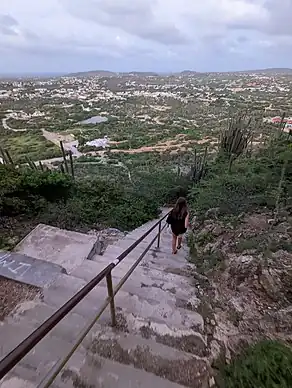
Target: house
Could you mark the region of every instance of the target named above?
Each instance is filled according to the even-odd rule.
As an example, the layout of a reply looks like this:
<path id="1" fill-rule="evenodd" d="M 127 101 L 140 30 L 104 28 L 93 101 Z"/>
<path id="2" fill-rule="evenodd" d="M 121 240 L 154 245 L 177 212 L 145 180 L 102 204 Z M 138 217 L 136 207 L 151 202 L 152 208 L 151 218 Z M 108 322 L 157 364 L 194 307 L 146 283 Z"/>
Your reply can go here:
<path id="1" fill-rule="evenodd" d="M 277 116 L 277 117 L 272 118 L 271 121 L 272 123 L 277 124 L 281 123 L 282 121 L 282 117 Z M 283 121 L 283 123 L 290 124 L 288 125 L 292 124 L 292 119 L 290 118 L 284 118 Z"/>

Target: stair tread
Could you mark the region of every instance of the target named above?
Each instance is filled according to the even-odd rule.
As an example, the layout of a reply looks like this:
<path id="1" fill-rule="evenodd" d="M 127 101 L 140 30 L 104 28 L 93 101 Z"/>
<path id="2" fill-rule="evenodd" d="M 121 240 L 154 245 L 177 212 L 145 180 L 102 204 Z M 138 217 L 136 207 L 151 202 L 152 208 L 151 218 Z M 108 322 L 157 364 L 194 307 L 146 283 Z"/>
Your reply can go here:
<path id="1" fill-rule="evenodd" d="M 193 266 L 186 260 L 187 252 L 185 246 L 175 256 L 171 254 L 172 235 L 170 229 L 164 229 L 160 239 L 160 249 L 155 241 L 130 277 L 115 296 L 117 327 L 111 328 L 110 307 L 107 308 L 52 385 L 53 388 L 68 388 L 74 386 L 87 386 L 91 388 L 148 388 L 152 386 L 159 388 L 178 388 L 182 387 L 205 388 L 209 386 L 210 366 L 208 361 L 209 353 L 203 318 L 197 311 L 200 301 L 192 276 Z M 0 328 L 0 356 L 4 356 L 30 334 L 114 260 L 152 227 L 159 220 L 153 220 L 129 233 L 122 239 L 107 247 L 103 255 L 92 254 L 91 260 L 85 260 L 71 268 L 70 274 L 59 273 L 53 282 L 43 288 L 43 299 L 18 310 L 4 321 Z M 70 350 L 79 334 L 90 321 L 108 297 L 106 278 L 103 280 L 12 370 L 0 384 L 0 388 L 35 388 L 56 362 Z M 158 233 L 158 226 L 119 264 L 112 269 L 112 277 L 114 288 L 134 264 Z M 164 209 L 163 214 L 171 210 Z"/>
<path id="2" fill-rule="evenodd" d="M 194 387 L 198 386 L 199 380 L 204 377 L 208 376 L 208 364 L 205 359 L 194 355 L 157 342 L 151 339 L 144 339 L 140 336 L 124 333 L 118 333 L 115 331 L 104 330 L 97 333 L 93 336 L 92 343 L 89 349 L 92 353 L 126 365 L 133 365 L 135 368 L 146 371 L 167 379 L 170 381 L 188 386 Z"/>
<path id="3" fill-rule="evenodd" d="M 96 355 L 94 356 L 88 356 L 87 360 L 81 368 L 77 372 L 75 367 L 73 370 L 68 369 L 63 375 L 63 380 L 65 380 L 65 376 L 67 376 L 67 382 L 79 380 L 80 386 L 88 386 L 96 388 L 117 388 L 115 387 L 124 388 L 148 388 L 152 386 L 159 388 L 182 388 L 183 386 L 169 381 L 143 370 L 134 368 L 132 365 L 125 365 Z"/>

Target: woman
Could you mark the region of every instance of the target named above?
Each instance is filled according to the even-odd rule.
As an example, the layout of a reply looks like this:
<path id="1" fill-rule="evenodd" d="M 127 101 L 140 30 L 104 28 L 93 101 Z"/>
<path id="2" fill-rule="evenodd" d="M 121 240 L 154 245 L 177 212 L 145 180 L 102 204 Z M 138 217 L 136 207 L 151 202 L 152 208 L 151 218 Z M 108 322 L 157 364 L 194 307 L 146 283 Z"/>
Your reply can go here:
<path id="1" fill-rule="evenodd" d="M 172 235 L 173 233 L 172 244 L 172 253 L 175 254 L 177 253 L 177 250 L 181 248 L 182 238 L 187 229 L 189 225 L 189 216 L 187 204 L 186 199 L 181 196 L 177 201 L 175 206 L 168 216 L 166 222 L 171 225 Z"/>

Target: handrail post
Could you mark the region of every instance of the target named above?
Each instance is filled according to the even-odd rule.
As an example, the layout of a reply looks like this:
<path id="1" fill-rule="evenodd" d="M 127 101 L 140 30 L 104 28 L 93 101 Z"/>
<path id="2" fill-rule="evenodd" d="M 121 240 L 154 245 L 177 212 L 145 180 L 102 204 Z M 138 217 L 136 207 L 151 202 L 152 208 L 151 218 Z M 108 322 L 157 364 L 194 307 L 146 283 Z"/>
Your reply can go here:
<path id="1" fill-rule="evenodd" d="M 161 231 L 161 222 L 160 220 L 158 227 L 159 231 L 158 232 L 157 247 L 158 249 L 160 247 L 160 243 Z"/>
<path id="2" fill-rule="evenodd" d="M 112 327 L 115 327 L 116 325 L 115 305 L 114 300 L 113 286 L 112 281 L 112 276 L 110 271 L 106 278 L 107 283 L 108 295 L 108 296 L 110 300 L 110 307 L 111 315 Z"/>

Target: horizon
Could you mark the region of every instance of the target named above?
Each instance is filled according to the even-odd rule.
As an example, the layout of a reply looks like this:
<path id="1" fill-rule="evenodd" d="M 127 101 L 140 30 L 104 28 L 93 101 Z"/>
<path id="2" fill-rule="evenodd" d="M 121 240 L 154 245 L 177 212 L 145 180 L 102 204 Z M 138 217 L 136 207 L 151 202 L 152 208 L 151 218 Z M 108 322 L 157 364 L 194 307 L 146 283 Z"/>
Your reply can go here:
<path id="1" fill-rule="evenodd" d="M 189 69 L 185 69 L 171 72 L 169 71 L 142 70 L 117 71 L 110 70 L 106 69 L 97 69 L 74 71 L 70 71 L 52 72 L 48 71 L 36 72 L 20 72 L 0 73 L 0 78 L 9 77 L 27 77 L 50 76 L 64 76 L 74 74 L 78 74 L 96 72 L 107 72 L 117 74 L 143 73 L 152 73 L 163 76 L 164 75 L 180 74 L 184 72 L 189 72 L 201 74 L 212 73 L 246 73 L 261 72 L 278 71 L 276 70 L 285 71 L 292 72 L 292 67 L 276 67 L 272 68 L 267 68 L 245 69 L 240 70 L 210 71 L 200 71 Z"/>
<path id="2" fill-rule="evenodd" d="M 292 0 L 284 0 L 279 8 L 277 0 L 226 0 L 222 1 L 208 0 L 196 3 L 192 0 L 183 0 L 179 2 L 172 0 L 137 0 L 133 3 L 129 0 L 86 0 L 82 2 L 75 0 L 45 0 L 37 3 L 33 0 L 12 0 L 0 3 L 0 74 L 69 73 L 91 71 L 87 69 L 108 69 L 113 72 L 129 72 L 134 71 L 147 72 L 151 69 L 157 73 L 176 73 L 188 68 L 198 72 L 233 72 L 271 68 L 288 68 L 292 62 L 292 25 L 290 19 L 292 12 Z"/>

